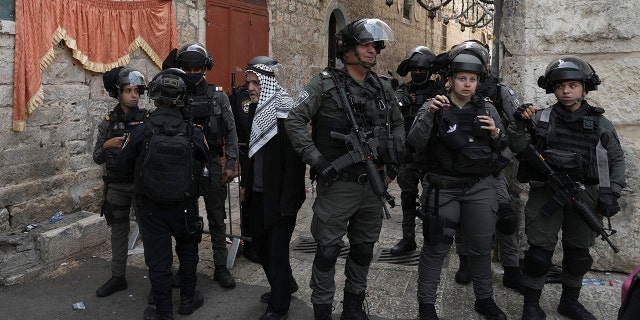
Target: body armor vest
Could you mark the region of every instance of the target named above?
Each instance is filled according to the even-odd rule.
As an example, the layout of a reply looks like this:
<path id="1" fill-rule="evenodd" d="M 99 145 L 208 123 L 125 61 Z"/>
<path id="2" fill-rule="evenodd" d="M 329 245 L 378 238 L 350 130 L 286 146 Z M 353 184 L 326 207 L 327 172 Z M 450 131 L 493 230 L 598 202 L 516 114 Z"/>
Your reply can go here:
<path id="1" fill-rule="evenodd" d="M 593 184 L 598 183 L 598 173 L 596 157 L 596 147 L 600 138 L 600 114 L 593 107 L 589 106 L 584 115 L 569 119 L 563 116 L 559 110 L 562 106 L 557 104 L 551 107 L 549 118 L 549 122 L 539 121 L 536 131 L 538 146 L 548 160 L 551 166 L 559 172 L 567 174 L 571 177 L 587 184 Z"/>
<path id="2" fill-rule="evenodd" d="M 350 101 L 352 110 L 358 124 L 366 132 L 368 137 L 378 137 L 387 131 L 387 117 L 389 117 L 389 109 L 390 105 L 389 97 L 383 93 L 383 87 L 374 87 L 368 81 L 362 86 L 354 84 L 352 79 L 346 75 L 343 74 L 339 76 L 340 81 L 345 81 L 344 85 L 347 90 L 347 95 Z M 313 123 L 313 127 L 312 136 L 316 146 L 327 160 L 332 161 L 347 153 L 348 151 L 345 142 L 337 139 L 332 138 L 330 134 L 332 131 L 347 134 L 351 132 L 352 126 L 345 112 L 344 117 L 338 118 L 330 118 L 318 115 Z M 327 76 L 324 80 L 325 87 L 323 95 L 328 96 L 336 108 L 343 110 L 342 104 L 337 87 L 331 77 Z M 337 70 L 336 73 L 345 73 L 345 71 Z M 383 157 L 383 153 L 379 151 L 379 155 Z"/>
<path id="3" fill-rule="evenodd" d="M 208 85 L 206 92 L 199 92 L 191 98 L 191 102 L 189 104 L 189 108 L 195 124 L 201 126 L 208 143 L 211 149 L 221 148 L 223 144 L 222 139 L 222 107 L 218 100 L 214 97 L 217 93 L 215 87 L 212 85 Z"/>
<path id="4" fill-rule="evenodd" d="M 441 120 L 444 115 L 440 112 L 435 116 L 441 119 L 436 119 L 431 137 L 426 150 L 427 164 L 428 171 L 447 176 L 460 177 L 485 177 L 491 174 L 493 170 L 493 160 L 497 155 L 491 148 L 492 141 L 488 131 L 480 128 L 476 116 L 486 114 L 486 108 L 483 101 L 475 96 L 474 103 L 475 107 L 462 109 L 453 106 L 447 110 L 451 115 L 447 115 L 448 121 Z M 456 143 L 451 143 L 450 138 L 457 130 Z M 451 147 L 454 145 L 461 145 L 456 148 Z"/>
<path id="5" fill-rule="evenodd" d="M 126 136 L 130 134 L 137 125 L 144 123 L 147 113 L 146 109 L 138 109 L 132 110 L 126 115 L 121 112 L 114 110 L 110 112 L 106 119 L 109 123 L 107 134 L 107 140 L 116 137 Z M 121 149 L 117 148 L 109 148 L 104 150 L 105 158 L 105 166 L 107 170 L 107 176 L 121 176 L 123 175 L 116 172 L 117 166 L 116 158 L 120 153 Z"/>

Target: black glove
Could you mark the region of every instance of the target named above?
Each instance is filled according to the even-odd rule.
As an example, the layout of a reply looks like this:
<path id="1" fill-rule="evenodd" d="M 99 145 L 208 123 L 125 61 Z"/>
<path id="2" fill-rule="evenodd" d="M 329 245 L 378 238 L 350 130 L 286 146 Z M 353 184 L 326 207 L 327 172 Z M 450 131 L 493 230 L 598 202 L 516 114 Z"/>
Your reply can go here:
<path id="1" fill-rule="evenodd" d="M 518 218 L 516 214 L 509 203 L 500 203 L 498 209 L 497 214 L 497 218 L 496 229 L 503 234 L 507 235 L 511 235 L 517 231 L 518 225 Z"/>
<path id="2" fill-rule="evenodd" d="M 620 207 L 618 203 L 619 194 L 612 192 L 611 188 L 601 187 L 599 190 L 598 208 L 598 212 L 604 216 L 608 217 L 612 217 L 620 211 Z"/>
<path id="3" fill-rule="evenodd" d="M 333 166 L 332 163 L 323 158 L 315 164 L 313 168 L 316 172 L 320 181 L 328 183 L 334 181 L 338 177 L 338 173 Z"/>
<path id="4" fill-rule="evenodd" d="M 514 111 L 513 115 L 514 119 L 519 120 L 525 120 L 522 118 L 522 114 L 529 106 L 533 105 L 530 103 L 526 103 L 521 105 Z"/>

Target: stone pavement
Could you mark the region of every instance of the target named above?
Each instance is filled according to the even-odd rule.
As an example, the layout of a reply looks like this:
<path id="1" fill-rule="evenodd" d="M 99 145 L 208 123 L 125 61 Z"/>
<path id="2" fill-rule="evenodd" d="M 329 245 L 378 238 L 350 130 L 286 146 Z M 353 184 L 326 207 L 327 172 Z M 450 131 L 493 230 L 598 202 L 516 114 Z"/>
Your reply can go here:
<path id="1" fill-rule="evenodd" d="M 106 298 L 95 298 L 95 289 L 108 278 L 110 251 L 100 252 L 67 262 L 61 265 L 52 273 L 21 285 L 0 287 L 0 319 L 141 319 L 150 287 L 146 275 L 141 242 L 137 246 L 131 253 L 127 277 L 130 288 Z M 418 312 L 416 297 L 417 269 L 417 252 L 408 259 L 408 264 L 381 262 L 388 257 L 387 250 L 395 244 L 401 236 L 401 213 L 398 187 L 394 182 L 389 190 L 396 196 L 398 204 L 392 211 L 392 218 L 384 222 L 380 239 L 375 248 L 375 261 L 370 268 L 367 304 L 372 319 L 416 319 Z M 239 284 L 234 289 L 222 289 L 212 280 L 213 272 L 210 238 L 206 233 L 201 244 L 198 289 L 205 295 L 205 305 L 190 316 L 175 315 L 177 319 L 256 319 L 264 312 L 266 305 L 259 302 L 260 295 L 270 289 L 260 265 L 249 262 L 239 253 L 231 271 Z M 300 286 L 299 292 L 294 293 L 288 319 L 314 319 L 308 285 L 314 253 L 303 246 L 311 240 L 309 229 L 312 214 L 313 188 L 308 186 L 308 198 L 300 212 L 291 247 L 291 262 L 294 275 Z M 446 261 L 438 294 L 437 310 L 441 319 L 483 319 L 473 308 L 474 299 L 471 285 L 463 286 L 455 283 L 453 279 L 458 263 L 457 255 L 453 252 Z M 585 286 L 580 300 L 591 310 L 598 319 L 615 319 L 620 302 L 620 286 L 626 275 L 591 272 L 585 278 L 604 280 L 605 285 L 595 285 Z M 499 262 L 493 264 L 494 278 L 494 296 L 497 303 L 505 312 L 509 319 L 520 319 L 523 298 L 516 291 L 502 287 L 502 268 Z M 542 305 L 549 319 L 565 319 L 555 312 L 561 289 L 561 284 L 547 284 L 543 292 Z M 341 301 L 344 282 L 344 259 L 338 259 L 336 270 L 336 281 L 337 289 L 334 305 L 334 319 L 338 319 L 342 309 Z M 232 232 L 239 235 L 239 218 L 237 200 L 237 183 L 231 183 Z M 83 301 L 86 309 L 73 311 L 72 304 Z M 174 289 L 174 302 L 178 301 L 179 291 Z M 423 239 L 417 239 L 420 247 Z M 421 228 L 418 222 L 418 235 Z"/>

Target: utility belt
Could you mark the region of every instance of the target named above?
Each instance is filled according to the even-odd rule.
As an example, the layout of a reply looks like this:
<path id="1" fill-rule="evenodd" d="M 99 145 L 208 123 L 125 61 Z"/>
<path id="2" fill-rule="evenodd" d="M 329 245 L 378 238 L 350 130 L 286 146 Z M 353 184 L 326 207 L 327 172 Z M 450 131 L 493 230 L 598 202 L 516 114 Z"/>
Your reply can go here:
<path id="1" fill-rule="evenodd" d="M 104 175 L 103 174 L 102 179 L 105 184 L 116 183 L 124 183 L 128 184 L 134 182 L 134 178 L 131 176 L 116 176 Z"/>
<path id="2" fill-rule="evenodd" d="M 433 189 L 469 189 L 484 178 L 477 177 L 479 178 L 462 178 L 442 176 L 438 175 L 428 174 L 427 179 Z"/>
<path id="3" fill-rule="evenodd" d="M 347 168 L 340 172 L 338 180 L 349 182 L 354 182 L 359 184 L 364 185 L 369 183 L 369 177 L 364 166 L 362 165 L 356 165 Z"/>

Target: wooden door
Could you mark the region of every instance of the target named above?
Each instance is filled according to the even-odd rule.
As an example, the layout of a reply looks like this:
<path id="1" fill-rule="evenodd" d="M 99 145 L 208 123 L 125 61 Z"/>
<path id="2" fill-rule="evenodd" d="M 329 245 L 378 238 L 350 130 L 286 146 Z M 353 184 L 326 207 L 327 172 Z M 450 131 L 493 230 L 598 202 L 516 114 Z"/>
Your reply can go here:
<path id="1" fill-rule="evenodd" d="M 223 87 L 226 92 L 230 94 L 231 82 L 231 73 L 236 73 L 236 86 L 244 84 L 244 72 L 248 61 L 259 55 L 269 55 L 269 20 L 266 0 L 233 0 L 227 1 L 209 0 L 207 4 L 206 23 L 206 43 L 207 49 L 211 54 L 214 61 L 214 68 L 207 73 L 207 80 L 217 86 Z"/>

